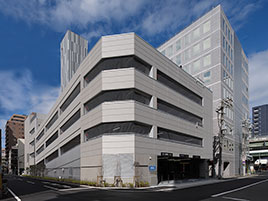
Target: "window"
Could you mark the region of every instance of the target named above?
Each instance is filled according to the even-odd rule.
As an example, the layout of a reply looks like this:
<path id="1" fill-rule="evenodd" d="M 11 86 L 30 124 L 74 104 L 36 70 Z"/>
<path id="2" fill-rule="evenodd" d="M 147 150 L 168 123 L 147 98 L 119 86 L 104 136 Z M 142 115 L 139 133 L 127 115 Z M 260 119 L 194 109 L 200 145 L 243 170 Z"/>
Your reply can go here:
<path id="1" fill-rule="evenodd" d="M 73 148 L 79 145 L 80 145 L 80 133 L 79 135 L 75 137 L 60 148 L 61 152 L 61 154 L 63 154 L 67 152 Z"/>
<path id="2" fill-rule="evenodd" d="M 200 59 L 196 60 L 193 64 L 193 73 L 195 74 L 199 72 L 201 68 Z"/>
<path id="3" fill-rule="evenodd" d="M 185 54 L 185 61 L 186 61 L 190 60 L 191 56 L 190 48 L 186 50 L 184 54 Z"/>
<path id="4" fill-rule="evenodd" d="M 44 134 L 44 130 L 42 130 L 40 134 L 37 136 L 36 140 L 37 142 L 41 139 Z"/>
<path id="5" fill-rule="evenodd" d="M 67 99 L 65 101 L 60 108 L 63 113 L 65 110 L 72 102 L 77 96 L 80 92 L 80 81 L 79 83 L 71 93 Z"/>
<path id="6" fill-rule="evenodd" d="M 41 147 L 37 149 L 36 154 L 37 155 L 41 153 L 44 149 L 44 145 L 41 146 Z"/>
<path id="7" fill-rule="evenodd" d="M 225 21 L 226 20 L 222 19 L 222 29 L 224 32 L 225 28 Z"/>
<path id="8" fill-rule="evenodd" d="M 58 118 L 58 112 L 56 112 L 55 115 L 54 115 L 46 126 L 47 131 L 55 122 Z"/>
<path id="9" fill-rule="evenodd" d="M 92 69 L 90 70 L 84 78 L 86 85 L 92 81 L 101 71 L 106 70 L 117 69 L 134 67 L 137 70 L 147 75 L 149 75 L 151 69 L 151 65 L 148 64 L 137 57 L 135 56 L 127 56 L 123 57 L 118 57 L 103 59 Z"/>
<path id="10" fill-rule="evenodd" d="M 117 101 L 130 100 L 134 100 L 141 103 L 148 105 L 149 105 L 151 97 L 151 96 L 147 94 L 136 89 L 124 89 L 120 90 L 104 91 L 103 91 L 91 99 L 86 103 L 84 105 L 86 113 L 87 112 L 88 112 L 97 106 L 105 102 Z"/>
<path id="11" fill-rule="evenodd" d="M 181 40 L 180 39 L 176 41 L 176 51 L 180 50 L 181 48 Z"/>
<path id="12" fill-rule="evenodd" d="M 47 147 L 58 138 L 58 131 L 56 131 L 46 142 L 46 147 Z"/>
<path id="13" fill-rule="evenodd" d="M 176 58 L 175 62 L 178 66 L 179 65 L 182 63 L 181 60 L 181 54 L 177 55 Z"/>
<path id="14" fill-rule="evenodd" d="M 194 124 L 194 125 L 198 124 L 198 125 L 202 126 L 202 118 L 185 110 L 182 109 L 175 106 L 160 99 L 157 99 L 157 109 L 159 110 L 175 116 L 189 122 Z"/>
<path id="15" fill-rule="evenodd" d="M 163 128 L 159 127 L 157 129 L 157 138 L 160 139 L 165 139 L 172 140 L 188 144 L 202 146 L 202 138 L 200 138 L 186 134 L 178 132 Z"/>
<path id="16" fill-rule="evenodd" d="M 173 45 L 170 45 L 166 50 L 166 56 L 169 57 L 173 55 Z"/>
<path id="17" fill-rule="evenodd" d="M 35 143 L 33 139 L 30 143 L 31 146 L 34 146 Z"/>
<path id="18" fill-rule="evenodd" d="M 195 40 L 199 38 L 200 36 L 200 27 L 196 28 L 193 32 L 193 39 Z"/>
<path id="19" fill-rule="evenodd" d="M 190 44 L 191 40 L 190 38 L 190 34 L 187 34 L 184 38 L 185 42 L 185 46 L 189 44 Z"/>
<path id="20" fill-rule="evenodd" d="M 208 72 L 205 72 L 203 76 L 204 78 L 204 83 L 208 83 L 210 81 L 211 77 L 211 71 L 206 71 Z"/>
<path id="21" fill-rule="evenodd" d="M 223 35 L 223 49 L 225 49 L 225 37 Z"/>
<path id="22" fill-rule="evenodd" d="M 211 27 L 210 22 L 211 21 L 208 21 L 204 23 L 203 26 L 203 33 L 206 33 L 210 31 L 210 25 Z"/>
<path id="23" fill-rule="evenodd" d="M 35 128 L 33 128 L 30 132 L 31 135 L 34 134 L 35 130 Z"/>
<path id="24" fill-rule="evenodd" d="M 74 124 L 80 117 L 80 108 L 65 124 L 60 128 L 62 134 L 64 132 Z"/>
<path id="25" fill-rule="evenodd" d="M 47 163 L 53 160 L 58 157 L 58 150 L 55 151 L 47 157 L 46 156 L 46 161 Z"/>
<path id="26" fill-rule="evenodd" d="M 211 40 L 212 39 L 208 38 L 204 40 L 203 43 L 203 50 L 205 50 L 211 47 Z"/>
<path id="27" fill-rule="evenodd" d="M 165 55 L 165 50 L 164 50 L 160 52 L 163 53 L 161 54 Z"/>
<path id="28" fill-rule="evenodd" d="M 84 131 L 85 137 L 85 141 L 87 141 L 92 138 L 105 134 L 109 134 L 113 135 L 118 134 L 125 134 L 129 133 L 134 134 L 132 133 L 144 135 L 149 135 L 149 134 L 151 130 L 151 126 L 149 125 L 138 122 L 114 122 L 112 123 L 103 123 L 88 129 Z"/>
<path id="29" fill-rule="evenodd" d="M 170 88 L 184 96 L 189 99 L 195 102 L 200 105 L 202 105 L 202 97 L 201 97 L 181 84 L 176 81 L 162 72 L 158 70 L 157 71 L 157 80 L 164 85 Z"/>
<path id="30" fill-rule="evenodd" d="M 206 66 L 211 65 L 211 55 L 210 54 L 205 56 L 203 62 L 205 67 Z"/>
<path id="31" fill-rule="evenodd" d="M 193 55 L 196 55 L 200 53 L 200 44 L 199 43 L 194 46 L 193 47 Z"/>
<path id="32" fill-rule="evenodd" d="M 248 100 L 244 95 L 243 93 L 242 95 L 242 100 L 243 104 L 247 106 L 248 104 Z"/>
<path id="33" fill-rule="evenodd" d="M 190 73 L 191 65 L 192 64 L 187 64 L 189 65 L 184 65 L 183 68 L 187 73 Z"/>

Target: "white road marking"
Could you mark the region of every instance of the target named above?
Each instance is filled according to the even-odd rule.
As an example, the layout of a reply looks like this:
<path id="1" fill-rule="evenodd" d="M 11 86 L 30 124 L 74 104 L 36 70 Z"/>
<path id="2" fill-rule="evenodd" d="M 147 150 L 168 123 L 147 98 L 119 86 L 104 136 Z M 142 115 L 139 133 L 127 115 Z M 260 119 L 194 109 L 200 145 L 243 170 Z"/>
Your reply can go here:
<path id="1" fill-rule="evenodd" d="M 238 191 L 251 187 L 257 185 L 268 181 L 268 179 L 261 181 L 248 185 L 235 189 L 228 191 L 213 195 L 210 197 L 217 197 L 227 194 Z"/>
<path id="2" fill-rule="evenodd" d="M 59 189 L 59 191 L 68 191 L 81 190 L 88 190 L 88 188 L 82 187 L 81 188 L 77 188 L 65 189 Z"/>
<path id="3" fill-rule="evenodd" d="M 24 180 L 20 178 L 18 180 L 22 181 Z"/>
<path id="4" fill-rule="evenodd" d="M 68 188 L 73 188 L 71 186 L 63 185 L 61 185 L 62 187 L 70 189 Z"/>
<path id="5" fill-rule="evenodd" d="M 8 188 L 7 187 L 8 190 L 17 201 L 21 201 L 21 199 L 13 192 Z"/>
<path id="6" fill-rule="evenodd" d="M 222 197 L 222 198 L 230 200 L 241 201 L 249 201 L 249 200 L 237 198 L 227 197 L 223 196 L 225 197 Z"/>
<path id="7" fill-rule="evenodd" d="M 161 191 L 159 192 L 164 191 L 171 191 L 175 189 L 173 188 L 167 188 L 163 189 L 159 189 L 154 191 Z"/>
<path id="8" fill-rule="evenodd" d="M 36 184 L 34 182 L 30 181 L 26 181 L 26 182 L 32 184 Z"/>
<path id="9" fill-rule="evenodd" d="M 58 191 L 60 189 L 56 188 L 50 186 L 44 185 L 44 187 L 54 190 Z"/>

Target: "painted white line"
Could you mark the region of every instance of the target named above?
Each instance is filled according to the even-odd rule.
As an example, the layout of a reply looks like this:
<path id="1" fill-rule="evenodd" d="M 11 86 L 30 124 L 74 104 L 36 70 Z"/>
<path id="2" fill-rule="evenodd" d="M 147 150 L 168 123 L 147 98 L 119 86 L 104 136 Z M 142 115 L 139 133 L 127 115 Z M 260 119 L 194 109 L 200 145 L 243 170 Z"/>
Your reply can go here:
<path id="1" fill-rule="evenodd" d="M 61 185 L 62 187 L 70 189 L 68 188 L 73 188 L 71 186 L 63 185 Z"/>
<path id="2" fill-rule="evenodd" d="M 268 179 L 261 181 L 248 185 L 235 189 L 228 191 L 213 195 L 210 197 L 217 197 L 227 194 L 238 191 L 251 187 L 257 185 L 268 181 Z"/>
<path id="3" fill-rule="evenodd" d="M 26 182 L 32 184 L 36 184 L 34 182 L 30 181 L 26 181 Z"/>
<path id="4" fill-rule="evenodd" d="M 171 191 L 176 189 L 173 188 L 167 188 L 163 189 L 159 189 L 154 191 L 161 191 L 159 192 L 166 191 Z"/>
<path id="5" fill-rule="evenodd" d="M 7 187 L 8 190 L 17 201 L 21 201 L 21 199 L 13 192 L 8 188 Z"/>
<path id="6" fill-rule="evenodd" d="M 22 181 L 24 180 L 20 178 L 18 180 Z"/>
<path id="7" fill-rule="evenodd" d="M 56 188 L 50 186 L 44 185 L 44 187 L 54 190 L 58 191 L 60 189 Z"/>
<path id="8" fill-rule="evenodd" d="M 222 198 L 230 200 L 241 201 L 249 201 L 249 200 L 237 198 L 227 197 L 223 196 L 225 197 L 222 197 Z"/>
<path id="9" fill-rule="evenodd" d="M 61 189 L 58 191 L 69 191 L 82 190 L 88 190 L 88 188 L 86 188 L 80 187 L 82 188 L 77 188 L 65 189 Z"/>

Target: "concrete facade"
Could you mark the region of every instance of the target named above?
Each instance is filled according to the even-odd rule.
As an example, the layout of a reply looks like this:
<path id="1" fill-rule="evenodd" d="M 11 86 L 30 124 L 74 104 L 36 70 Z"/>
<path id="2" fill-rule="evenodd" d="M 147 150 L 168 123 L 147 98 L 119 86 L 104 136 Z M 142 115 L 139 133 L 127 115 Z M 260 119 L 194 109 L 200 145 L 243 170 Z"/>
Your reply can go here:
<path id="1" fill-rule="evenodd" d="M 241 151 L 242 121 L 249 118 L 248 93 L 248 63 L 247 58 L 236 35 L 223 11 L 221 6 L 219 5 L 194 22 L 162 45 L 157 49 L 187 72 L 203 82 L 203 84 L 213 91 L 213 132 L 216 136 L 219 131 L 215 109 L 219 106 L 222 99 L 229 98 L 233 99 L 233 108 L 225 110 L 225 122 L 227 131 L 223 145 L 223 163 L 229 164 L 223 171 L 223 176 L 233 176 L 241 173 L 242 166 L 241 161 Z"/>
<path id="2" fill-rule="evenodd" d="M 24 138 L 24 122 L 27 116 L 23 115 L 14 114 L 7 122 L 5 128 L 5 147 L 7 163 L 8 162 L 12 160 L 9 157 L 11 153 L 10 151 L 14 145 L 15 146 L 17 143 L 17 139 L 20 138 Z M 12 167 L 10 165 L 9 163 L 8 167 Z"/>
<path id="3" fill-rule="evenodd" d="M 74 74 L 78 68 L 80 64 L 86 56 L 88 52 L 88 41 L 83 38 L 80 36 L 68 30 L 65 35 L 62 41 L 60 46 L 61 50 L 61 89 L 63 90 L 71 79 Z"/>
<path id="4" fill-rule="evenodd" d="M 150 166 L 157 167 L 157 157 L 166 152 L 171 153 L 175 156 L 186 155 L 191 158 L 198 157 L 205 161 L 201 177 L 208 177 L 207 161 L 212 159 L 212 92 L 198 81 L 183 70 L 178 68 L 175 64 L 139 37 L 133 33 L 122 34 L 102 37 L 91 50 L 60 95 L 49 113 L 33 135 L 28 134 L 32 128 L 28 123 L 31 115 L 27 118 L 25 125 L 25 132 L 35 143 L 35 148 L 25 148 L 26 152 L 30 153 L 35 151 L 35 164 L 45 164 L 45 175 L 57 177 L 71 178 L 92 181 L 104 180 L 113 184 L 115 177 L 120 177 L 124 182 L 146 181 L 153 185 L 158 184 L 157 169 L 149 171 Z M 170 80 L 184 92 L 178 92 L 159 80 L 160 72 Z M 25 169 L 33 164 L 33 159 L 26 163 Z M 166 105 L 160 110 L 160 100 Z M 174 109 L 181 111 L 176 114 L 171 114 Z M 37 141 L 36 138 L 43 132 L 43 136 Z M 29 141 L 26 137 L 26 146 L 30 147 Z M 178 117 L 177 114 L 185 114 L 185 117 Z M 164 112 L 165 107 L 173 108 Z M 192 99 L 197 97 L 197 103 Z M 190 94 L 193 98 L 189 98 Z"/>
<path id="5" fill-rule="evenodd" d="M 262 137 L 268 136 L 268 104 L 266 104 L 264 105 L 256 106 L 252 108 L 252 122 L 253 124 L 252 137 Z"/>

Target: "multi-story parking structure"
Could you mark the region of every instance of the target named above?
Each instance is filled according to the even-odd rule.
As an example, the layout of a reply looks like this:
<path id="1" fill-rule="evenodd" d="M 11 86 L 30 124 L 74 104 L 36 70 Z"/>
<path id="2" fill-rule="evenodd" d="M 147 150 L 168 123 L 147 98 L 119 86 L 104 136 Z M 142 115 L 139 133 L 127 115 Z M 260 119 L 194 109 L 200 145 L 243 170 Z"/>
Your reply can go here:
<path id="1" fill-rule="evenodd" d="M 213 134 L 218 136 L 219 130 L 216 109 L 220 105 L 222 100 L 228 98 L 233 100 L 233 107 L 224 109 L 224 117 L 225 121 L 224 132 L 226 134 L 223 143 L 223 176 L 233 176 L 242 173 L 242 147 L 242 122 L 249 118 L 248 93 L 248 63 L 247 58 L 233 29 L 220 5 L 219 5 L 204 15 L 160 46 L 158 50 L 187 72 L 197 79 L 202 81 L 202 83 L 213 91 Z"/>
<path id="2" fill-rule="evenodd" d="M 44 175 L 58 177 L 71 178 L 92 181 L 104 180 L 109 183 L 113 183 L 115 178 L 121 178 L 123 182 L 148 181 L 152 186 L 163 180 L 174 179 L 208 177 L 208 163 L 212 158 L 212 92 L 195 79 L 139 37 L 133 33 L 122 34 L 102 37 L 91 50 L 60 95 L 49 113 L 32 137 L 29 133 L 30 127 L 26 125 L 25 134 L 35 139 L 35 163 L 45 166 Z M 29 167 L 34 163 L 28 163 Z M 30 147 L 31 143 L 25 144 Z"/>

